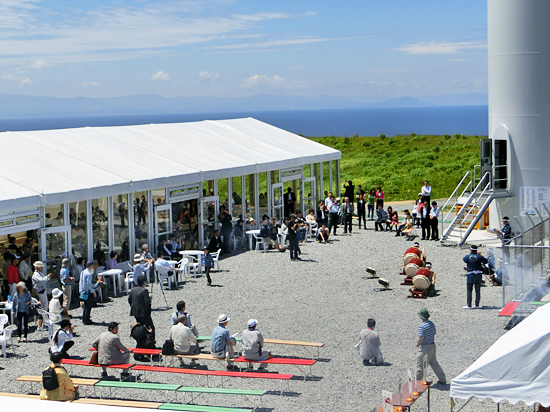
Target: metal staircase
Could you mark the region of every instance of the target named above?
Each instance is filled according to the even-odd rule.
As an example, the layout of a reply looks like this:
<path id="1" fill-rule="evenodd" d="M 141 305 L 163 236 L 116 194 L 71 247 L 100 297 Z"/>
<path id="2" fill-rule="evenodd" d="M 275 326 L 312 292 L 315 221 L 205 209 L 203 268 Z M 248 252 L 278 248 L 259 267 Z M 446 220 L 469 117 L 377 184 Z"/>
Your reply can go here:
<path id="1" fill-rule="evenodd" d="M 441 208 L 442 213 L 452 201 L 455 201 L 441 222 L 446 222 L 454 212 L 455 215 L 448 227 L 444 230 L 441 239 L 441 243 L 451 243 L 463 245 L 474 228 L 481 223 L 484 214 L 493 200 L 498 197 L 505 197 L 509 196 L 507 192 L 495 192 L 492 188 L 491 173 L 486 172 L 476 184 L 475 173 L 469 171 L 465 175 L 443 207 Z M 459 195 L 456 194 L 463 188 Z M 470 179 L 468 183 L 468 176 Z"/>

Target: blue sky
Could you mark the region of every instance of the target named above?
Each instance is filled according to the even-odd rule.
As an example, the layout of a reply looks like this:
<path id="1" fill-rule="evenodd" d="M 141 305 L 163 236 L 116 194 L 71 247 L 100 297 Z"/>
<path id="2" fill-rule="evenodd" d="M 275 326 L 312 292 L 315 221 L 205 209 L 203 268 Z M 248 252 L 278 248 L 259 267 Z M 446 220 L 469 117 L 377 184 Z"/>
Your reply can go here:
<path id="1" fill-rule="evenodd" d="M 163 96 L 248 96 L 258 94 L 299 95 L 314 97 L 322 95 L 341 96 L 368 101 L 389 98 L 487 92 L 486 2 L 479 0 L 445 1 L 438 0 L 286 1 L 245 0 L 171 1 L 139 0 L 95 1 L 42 0 L 0 0 L 0 93 L 11 93 L 66 97 L 82 96 L 107 97 L 143 94 L 157 94 Z"/>

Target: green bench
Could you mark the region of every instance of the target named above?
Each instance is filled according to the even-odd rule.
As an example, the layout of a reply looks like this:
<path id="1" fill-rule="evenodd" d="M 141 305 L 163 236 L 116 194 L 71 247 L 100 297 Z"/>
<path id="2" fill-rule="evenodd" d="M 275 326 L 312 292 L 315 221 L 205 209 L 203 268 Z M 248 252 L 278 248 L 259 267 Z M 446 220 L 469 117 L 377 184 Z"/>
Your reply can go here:
<path id="1" fill-rule="evenodd" d="M 260 390 L 245 390 L 225 388 L 198 387 L 186 387 L 182 386 L 175 392 L 180 393 L 189 393 L 191 396 L 191 403 L 201 394 L 217 394 L 240 395 L 249 396 L 253 397 L 254 401 L 254 409 L 256 409 L 255 401 L 256 397 L 265 395 L 266 391 Z M 197 394 L 197 396 L 193 395 Z"/>
<path id="2" fill-rule="evenodd" d="M 192 405 L 178 404 L 168 403 L 164 403 L 157 409 L 162 410 L 180 411 L 191 412 L 252 412 L 252 409 L 240 409 L 234 408 L 216 407 L 206 406 Z"/>
<path id="3" fill-rule="evenodd" d="M 109 396 L 111 396 L 113 389 L 139 389 L 143 390 L 164 391 L 170 391 L 175 393 L 177 389 L 181 387 L 181 385 L 165 384 L 154 383 L 134 382 L 105 381 L 98 381 L 93 387 L 98 387 L 109 388 Z"/>

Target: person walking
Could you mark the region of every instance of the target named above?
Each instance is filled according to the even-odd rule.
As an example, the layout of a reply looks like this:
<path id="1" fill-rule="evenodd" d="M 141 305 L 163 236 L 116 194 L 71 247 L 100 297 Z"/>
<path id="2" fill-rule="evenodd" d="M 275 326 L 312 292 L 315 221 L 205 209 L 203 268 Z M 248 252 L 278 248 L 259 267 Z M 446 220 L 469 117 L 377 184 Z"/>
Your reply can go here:
<path id="1" fill-rule="evenodd" d="M 466 263 L 467 277 L 467 306 L 464 306 L 463 309 L 472 309 L 472 299 L 473 289 L 475 288 L 476 297 L 474 309 L 479 308 L 480 302 L 480 295 L 482 279 L 482 274 L 484 273 L 484 269 L 483 265 L 488 265 L 488 260 L 479 253 L 476 245 L 470 246 L 470 253 L 463 258 L 464 263 Z"/>
<path id="2" fill-rule="evenodd" d="M 151 315 L 151 298 L 149 292 L 146 288 L 147 282 L 146 277 L 142 275 L 137 280 L 138 286 L 132 288 L 128 297 L 128 302 L 131 308 L 130 312 L 130 316 L 134 316 L 136 321 L 137 322 L 145 326 L 151 330 L 152 337 L 155 338 L 155 327 Z"/>
<path id="3" fill-rule="evenodd" d="M 92 325 L 93 323 L 91 319 L 91 310 L 93 306 L 93 300 L 96 295 L 94 285 L 92 280 L 93 274 L 97 267 L 97 261 L 91 261 L 86 264 L 86 269 L 82 271 L 79 282 L 79 290 L 80 298 L 83 302 L 83 311 L 82 320 L 85 325 Z"/>
<path id="4" fill-rule="evenodd" d="M 367 328 L 361 331 L 359 336 L 360 340 L 359 344 L 360 348 L 360 355 L 363 360 L 363 365 L 367 366 L 371 364 L 376 365 L 382 365 L 384 362 L 383 357 L 379 349 L 381 345 L 379 335 L 378 333 L 374 331 L 376 323 L 375 319 L 369 318 L 367 321 Z"/>
<path id="5" fill-rule="evenodd" d="M 348 197 L 345 197 L 344 202 L 341 207 L 342 214 L 344 222 L 344 234 L 348 233 L 352 234 L 352 219 L 354 211 L 354 206 L 353 204 Z"/>
<path id="6" fill-rule="evenodd" d="M 439 240 L 438 217 L 439 217 L 440 209 L 437 205 L 437 201 L 433 201 L 432 203 L 432 207 L 429 214 L 430 218 L 431 236 L 431 240 L 435 241 Z"/>
<path id="7" fill-rule="evenodd" d="M 210 274 L 211 269 L 214 267 L 214 260 L 212 256 L 209 252 L 208 246 L 203 249 L 204 253 L 204 255 L 202 258 L 202 265 L 204 265 L 205 269 L 205 274 L 207 278 L 207 286 L 211 286 L 212 284 L 212 280 Z"/>
<path id="8" fill-rule="evenodd" d="M 434 339 L 436 334 L 436 328 L 433 322 L 429 320 L 430 314 L 426 308 L 421 308 L 418 313 L 418 315 L 422 321 L 422 323 L 418 329 L 418 340 L 415 346 L 418 348 L 417 355 L 416 380 L 424 380 L 425 376 L 424 365 L 424 357 L 426 357 L 426 367 L 430 366 L 436 375 L 438 379 L 436 383 L 442 384 L 446 384 L 446 377 L 444 372 L 437 360 L 436 353 L 436 347 Z"/>

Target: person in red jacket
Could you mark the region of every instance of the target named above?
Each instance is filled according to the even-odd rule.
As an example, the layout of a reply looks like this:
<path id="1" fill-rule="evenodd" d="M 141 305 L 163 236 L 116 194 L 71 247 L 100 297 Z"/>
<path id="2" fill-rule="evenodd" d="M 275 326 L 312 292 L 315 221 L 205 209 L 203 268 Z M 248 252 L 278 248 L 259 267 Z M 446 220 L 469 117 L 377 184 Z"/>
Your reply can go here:
<path id="1" fill-rule="evenodd" d="M 20 257 L 16 255 L 12 255 L 10 259 L 10 264 L 7 269 L 7 277 L 11 296 L 14 297 L 16 293 L 16 286 L 19 281 L 19 278 L 17 265 Z"/>

